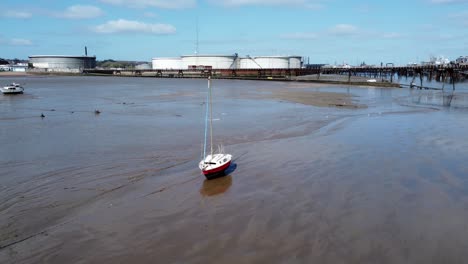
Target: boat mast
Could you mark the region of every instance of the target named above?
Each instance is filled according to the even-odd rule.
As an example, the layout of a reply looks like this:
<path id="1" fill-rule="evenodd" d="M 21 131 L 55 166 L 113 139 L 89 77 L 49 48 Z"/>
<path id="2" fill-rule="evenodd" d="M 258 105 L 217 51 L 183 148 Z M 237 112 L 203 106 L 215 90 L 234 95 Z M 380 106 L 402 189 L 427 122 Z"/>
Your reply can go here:
<path id="1" fill-rule="evenodd" d="M 208 79 L 209 97 L 209 101 L 210 105 L 209 104 L 210 112 L 210 150 L 211 158 L 213 158 L 213 138 L 212 121 L 212 97 L 211 80 L 211 76 L 209 76 Z"/>
<path id="2" fill-rule="evenodd" d="M 203 160 L 205 160 L 206 156 L 207 138 L 208 124 L 208 120 L 209 102 L 209 93 L 210 92 L 206 93 L 205 108 L 206 106 L 205 117 L 205 123 L 204 136 L 203 153 Z"/>

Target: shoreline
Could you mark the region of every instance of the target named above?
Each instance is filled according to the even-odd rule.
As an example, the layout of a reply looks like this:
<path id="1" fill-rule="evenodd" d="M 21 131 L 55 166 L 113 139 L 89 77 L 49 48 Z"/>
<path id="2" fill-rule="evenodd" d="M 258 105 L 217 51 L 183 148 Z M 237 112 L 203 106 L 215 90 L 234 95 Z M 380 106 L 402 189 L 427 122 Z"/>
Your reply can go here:
<path id="1" fill-rule="evenodd" d="M 401 84 L 395 83 L 377 82 L 371 83 L 373 82 L 358 82 L 338 81 L 317 80 L 295 80 L 295 82 L 313 83 L 332 84 L 344 85 L 359 86 L 366 86 L 384 88 L 401 88 Z"/>
<path id="2" fill-rule="evenodd" d="M 371 82 L 355 81 L 347 82 L 349 81 L 328 80 L 306 79 L 299 78 L 300 76 L 295 77 L 291 78 L 282 78 L 268 77 L 260 78 L 244 76 L 234 77 L 224 77 L 212 76 L 213 79 L 238 80 L 261 81 L 288 82 L 307 83 L 328 84 L 341 85 L 360 86 L 364 86 L 384 88 L 401 88 L 401 85 L 398 83 L 382 82 Z M 110 77 L 140 77 L 145 78 L 168 79 L 203 79 L 207 77 L 203 76 L 193 76 L 171 77 L 160 77 L 145 75 L 130 75 L 124 74 L 120 75 L 108 74 L 100 74 L 86 73 L 88 74 L 80 73 L 58 72 L 0 72 L 0 77 L 17 77 L 40 76 L 81 76 Z"/>
<path id="3" fill-rule="evenodd" d="M 26 72 L 18 72 L 6 71 L 2 71 L 4 72 L 0 72 L 0 77 L 20 77 L 29 76 L 33 75 L 33 74 Z"/>

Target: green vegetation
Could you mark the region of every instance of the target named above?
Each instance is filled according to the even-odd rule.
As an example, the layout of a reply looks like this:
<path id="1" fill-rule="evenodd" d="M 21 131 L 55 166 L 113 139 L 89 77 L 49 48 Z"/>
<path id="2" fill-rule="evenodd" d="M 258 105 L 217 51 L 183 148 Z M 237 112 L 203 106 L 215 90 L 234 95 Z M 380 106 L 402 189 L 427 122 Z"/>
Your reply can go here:
<path id="1" fill-rule="evenodd" d="M 0 58 L 0 65 L 6 65 L 10 63 L 6 60 L 1 58 Z"/>
<path id="2" fill-rule="evenodd" d="M 28 61 L 29 60 L 25 60 L 16 58 L 12 59 L 8 59 L 0 58 L 0 65 L 14 64 L 23 63 L 27 63 Z"/>

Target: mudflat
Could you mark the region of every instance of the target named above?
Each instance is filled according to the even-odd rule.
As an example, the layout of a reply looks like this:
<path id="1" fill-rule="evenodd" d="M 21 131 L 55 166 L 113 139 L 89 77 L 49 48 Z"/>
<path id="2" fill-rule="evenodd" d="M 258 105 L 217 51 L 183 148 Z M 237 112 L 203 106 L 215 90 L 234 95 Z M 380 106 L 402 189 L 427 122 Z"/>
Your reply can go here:
<path id="1" fill-rule="evenodd" d="M 25 84 L 25 95 L 0 97 L 0 263 L 314 263 L 462 263 L 467 258 L 468 176 L 467 107 L 462 95 L 458 97 L 457 107 L 443 106 L 444 96 L 431 91 L 252 81 L 213 80 L 214 139 L 216 144 L 222 144 L 235 160 L 227 176 L 207 181 L 196 166 L 201 158 L 207 80 L 134 78 L 25 76 L 0 78 L 3 83 L 18 82 Z"/>
<path id="2" fill-rule="evenodd" d="M 27 76 L 31 75 L 25 72 L 18 72 L 4 71 L 0 71 L 0 77 L 18 77 L 22 76 L 22 77 Z"/>
<path id="3" fill-rule="evenodd" d="M 322 92 L 308 91 L 288 90 L 286 91 L 279 91 L 273 93 L 273 98 L 295 102 L 307 105 L 323 107 L 333 107 L 356 108 L 365 108 L 368 106 L 355 102 L 358 100 L 353 100 L 353 96 L 347 94 L 332 92 Z"/>

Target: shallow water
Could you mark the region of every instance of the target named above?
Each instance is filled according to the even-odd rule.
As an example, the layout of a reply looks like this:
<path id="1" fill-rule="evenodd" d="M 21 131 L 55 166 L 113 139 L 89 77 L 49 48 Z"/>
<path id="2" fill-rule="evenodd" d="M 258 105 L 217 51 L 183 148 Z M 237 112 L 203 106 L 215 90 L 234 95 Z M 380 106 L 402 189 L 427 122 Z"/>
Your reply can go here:
<path id="1" fill-rule="evenodd" d="M 466 136 L 468 117 L 464 99 L 457 99 L 457 104 L 447 106 L 440 91 L 329 86 L 296 83 L 214 80 L 215 137 L 234 157 L 235 164 L 227 177 L 205 182 L 197 167 L 201 151 L 206 80 L 97 77 L 28 77 L 14 80 L 26 84 L 26 93 L 21 96 L 0 96 L 0 263 L 113 263 L 117 262 L 162 263 L 201 263 L 206 262 L 235 263 L 463 263 L 468 256 L 468 181 L 468 143 Z M 368 108 L 345 109 L 304 105 L 271 98 L 269 94 L 274 90 L 346 93 Z M 457 98 L 465 98 L 464 91 L 456 91 Z M 14 81 L 2 77 L 2 84 Z"/>

